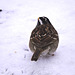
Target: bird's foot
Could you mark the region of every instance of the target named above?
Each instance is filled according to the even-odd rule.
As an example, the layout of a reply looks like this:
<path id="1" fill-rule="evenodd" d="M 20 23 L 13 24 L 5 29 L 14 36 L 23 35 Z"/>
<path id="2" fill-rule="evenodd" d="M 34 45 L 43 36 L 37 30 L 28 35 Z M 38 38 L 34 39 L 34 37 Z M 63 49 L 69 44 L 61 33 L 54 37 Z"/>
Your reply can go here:
<path id="1" fill-rule="evenodd" d="M 54 54 L 51 55 L 54 56 Z"/>

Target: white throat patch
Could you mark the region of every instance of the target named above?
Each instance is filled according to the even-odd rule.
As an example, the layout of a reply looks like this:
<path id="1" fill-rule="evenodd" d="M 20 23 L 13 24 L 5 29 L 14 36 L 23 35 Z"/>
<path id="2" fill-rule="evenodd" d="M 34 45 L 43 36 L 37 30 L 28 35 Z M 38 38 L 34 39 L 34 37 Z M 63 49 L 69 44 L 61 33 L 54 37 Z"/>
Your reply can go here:
<path id="1" fill-rule="evenodd" d="M 43 24 L 41 20 L 39 18 L 39 22 L 41 23 L 41 26 Z"/>

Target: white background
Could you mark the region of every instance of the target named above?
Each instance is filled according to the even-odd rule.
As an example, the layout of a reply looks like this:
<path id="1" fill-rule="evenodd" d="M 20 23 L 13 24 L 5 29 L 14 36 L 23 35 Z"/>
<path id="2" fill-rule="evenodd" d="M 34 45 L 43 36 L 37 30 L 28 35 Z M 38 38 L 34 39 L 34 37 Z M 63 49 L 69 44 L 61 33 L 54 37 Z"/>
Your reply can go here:
<path id="1" fill-rule="evenodd" d="M 75 75 L 75 1 L 73 0 L 0 0 L 0 9 L 1 9 L 4 11 L 0 12 L 0 75 Z M 58 32 L 59 34 L 59 45 L 57 50 L 55 54 L 55 56 L 45 57 L 40 57 L 38 61 L 37 62 L 31 61 L 32 53 L 29 48 L 29 40 L 31 32 L 35 27 L 37 23 L 37 18 L 41 16 L 45 16 L 49 18 L 51 22 Z"/>

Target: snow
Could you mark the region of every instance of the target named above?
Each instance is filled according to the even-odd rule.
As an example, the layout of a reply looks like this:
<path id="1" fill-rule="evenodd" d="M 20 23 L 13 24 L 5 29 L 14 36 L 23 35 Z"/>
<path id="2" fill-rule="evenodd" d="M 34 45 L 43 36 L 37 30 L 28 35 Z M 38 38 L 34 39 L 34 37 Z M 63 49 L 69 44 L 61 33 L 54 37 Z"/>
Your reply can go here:
<path id="1" fill-rule="evenodd" d="M 75 47 L 74 49 L 75 45 L 75 26 L 74 27 L 75 23 L 75 1 L 73 0 L 37 0 L 1 0 L 0 3 L 0 9 L 4 10 L 1 12 L 0 13 L 0 75 L 75 75 Z M 55 54 L 55 56 L 45 57 L 40 57 L 38 61 L 37 62 L 31 61 L 32 53 L 29 48 L 29 40 L 31 32 L 35 27 L 37 22 L 37 18 L 41 16 L 45 16 L 49 18 L 51 22 L 58 32 L 59 34 L 59 45 L 57 50 Z"/>

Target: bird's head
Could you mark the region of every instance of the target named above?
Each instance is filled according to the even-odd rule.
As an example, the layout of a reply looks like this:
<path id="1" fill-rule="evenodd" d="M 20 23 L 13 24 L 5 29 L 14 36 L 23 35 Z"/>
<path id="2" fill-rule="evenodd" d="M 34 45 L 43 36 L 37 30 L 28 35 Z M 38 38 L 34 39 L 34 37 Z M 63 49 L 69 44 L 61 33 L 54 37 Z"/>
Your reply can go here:
<path id="1" fill-rule="evenodd" d="M 39 17 L 38 19 L 37 26 L 49 24 L 51 24 L 48 18 L 44 16 L 43 17 Z"/>

